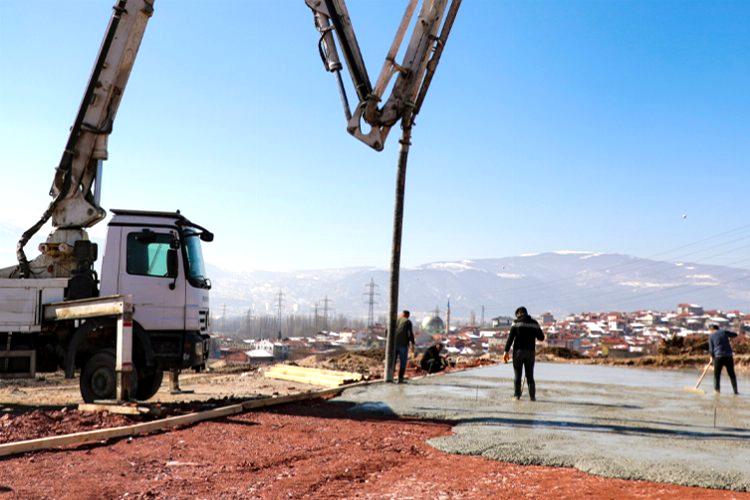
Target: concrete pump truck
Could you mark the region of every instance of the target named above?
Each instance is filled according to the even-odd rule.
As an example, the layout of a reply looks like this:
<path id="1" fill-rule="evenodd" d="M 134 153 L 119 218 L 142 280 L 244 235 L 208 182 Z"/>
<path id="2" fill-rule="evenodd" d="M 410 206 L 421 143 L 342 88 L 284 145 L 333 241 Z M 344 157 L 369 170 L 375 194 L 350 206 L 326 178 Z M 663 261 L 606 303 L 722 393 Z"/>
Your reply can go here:
<path id="1" fill-rule="evenodd" d="M 40 219 L 22 235 L 17 247 L 17 265 L 0 270 L 0 376 L 26 375 L 63 369 L 69 379 L 79 370 L 81 395 L 85 401 L 147 399 L 158 391 L 165 370 L 202 369 L 207 362 L 210 282 L 206 276 L 201 249 L 202 242 L 212 242 L 214 234 L 179 213 L 115 210 L 109 223 L 100 276 L 94 271 L 99 249 L 88 238 L 86 229 L 105 219 L 106 212 L 100 205 L 103 161 L 107 159 L 107 142 L 155 0 L 117 0 L 80 106 L 56 172 L 50 194 L 53 200 Z M 398 297 L 398 278 L 405 175 L 411 128 L 424 100 L 462 0 L 421 0 L 409 0 L 375 85 L 371 84 L 344 0 L 305 0 L 320 36 L 317 47 L 326 70 L 336 75 L 349 133 L 380 152 L 391 128 L 401 121 L 402 132 L 397 181 L 391 287 L 391 324 L 386 366 L 393 366 L 391 343 Z M 53 229 L 36 258 L 29 262 L 23 248 L 50 218 Z M 345 90 L 336 40 L 342 51 L 357 99 L 353 112 Z M 414 16 L 413 31 L 399 64 L 395 60 Z M 385 92 L 394 76 L 395 81 L 386 99 Z"/>
<path id="2" fill-rule="evenodd" d="M 148 21 L 153 11 L 153 0 L 117 0 L 49 194 L 53 198 L 40 220 L 22 235 L 17 247 L 18 265 L 0 270 L 0 377 L 63 369 L 68 379 L 80 371 L 80 391 L 84 401 L 151 398 L 160 387 L 164 370 L 203 369 L 208 355 L 209 288 L 200 245 L 213 239 L 212 233 L 179 213 L 112 209 L 99 277 L 93 268 L 100 249 L 88 239 L 86 229 L 103 220 L 107 212 L 100 206 L 102 162 L 107 159 L 107 142 Z M 29 261 L 23 251 L 27 241 L 51 218 L 53 231 L 39 248 L 40 255 Z"/>

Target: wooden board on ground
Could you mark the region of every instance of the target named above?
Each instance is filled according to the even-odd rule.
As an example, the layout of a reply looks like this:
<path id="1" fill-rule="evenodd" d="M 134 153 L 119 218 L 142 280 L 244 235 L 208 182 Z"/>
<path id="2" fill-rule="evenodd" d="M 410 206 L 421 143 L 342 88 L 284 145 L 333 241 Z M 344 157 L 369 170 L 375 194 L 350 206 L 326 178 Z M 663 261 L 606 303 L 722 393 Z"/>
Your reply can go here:
<path id="1" fill-rule="evenodd" d="M 264 376 L 268 378 L 291 381 L 326 387 L 337 387 L 349 383 L 363 380 L 363 375 L 358 373 L 303 367 L 293 365 L 277 364 L 266 370 Z"/>
<path id="2" fill-rule="evenodd" d="M 160 415 L 162 412 L 160 408 L 152 406 L 125 404 L 117 404 L 113 403 L 82 403 L 78 405 L 78 410 L 82 412 L 87 412 L 91 413 L 100 412 L 104 412 L 127 415 Z"/>

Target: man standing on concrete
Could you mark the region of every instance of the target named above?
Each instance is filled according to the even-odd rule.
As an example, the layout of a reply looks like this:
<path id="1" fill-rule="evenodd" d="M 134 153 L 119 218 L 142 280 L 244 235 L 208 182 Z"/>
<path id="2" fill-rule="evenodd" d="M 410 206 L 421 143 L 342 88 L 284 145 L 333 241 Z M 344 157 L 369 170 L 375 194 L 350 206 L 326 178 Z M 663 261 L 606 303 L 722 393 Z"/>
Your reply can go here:
<path id="1" fill-rule="evenodd" d="M 521 390 L 522 372 L 525 372 L 531 401 L 535 401 L 535 383 L 534 379 L 535 347 L 536 340 L 544 341 L 544 334 L 537 321 L 530 317 L 525 307 L 519 307 L 515 312 L 515 319 L 510 331 L 505 347 L 505 352 L 503 358 L 504 362 L 508 363 L 510 350 L 513 346 L 513 365 L 515 374 L 514 387 L 514 399 L 519 400 L 521 396 Z"/>
<path id="2" fill-rule="evenodd" d="M 395 333 L 395 354 L 399 364 L 398 384 L 404 383 L 404 376 L 407 364 L 410 344 L 414 350 L 415 342 L 412 324 L 409 318 L 411 313 L 407 310 L 404 310 L 401 316 L 398 320 Z"/>
<path id="3" fill-rule="evenodd" d="M 720 393 L 720 380 L 722 368 L 726 367 L 733 389 L 735 395 L 738 394 L 737 383 L 734 369 L 733 352 L 729 339 L 737 336 L 737 334 L 723 329 L 719 329 L 719 325 L 713 324 L 709 326 L 710 333 L 709 340 L 709 349 L 714 367 L 714 388 L 716 393 Z"/>

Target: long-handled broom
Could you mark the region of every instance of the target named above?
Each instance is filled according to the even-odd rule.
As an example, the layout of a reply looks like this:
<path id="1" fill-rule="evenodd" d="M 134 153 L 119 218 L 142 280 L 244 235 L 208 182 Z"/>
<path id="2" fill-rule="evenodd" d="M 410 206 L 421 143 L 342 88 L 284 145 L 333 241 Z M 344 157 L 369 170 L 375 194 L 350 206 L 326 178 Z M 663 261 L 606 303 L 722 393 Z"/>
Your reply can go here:
<path id="1" fill-rule="evenodd" d="M 704 395 L 705 391 L 699 388 L 703 380 L 712 364 L 712 361 L 709 361 L 704 368 L 695 386 L 696 387 L 684 387 L 683 390 L 694 393 Z"/>

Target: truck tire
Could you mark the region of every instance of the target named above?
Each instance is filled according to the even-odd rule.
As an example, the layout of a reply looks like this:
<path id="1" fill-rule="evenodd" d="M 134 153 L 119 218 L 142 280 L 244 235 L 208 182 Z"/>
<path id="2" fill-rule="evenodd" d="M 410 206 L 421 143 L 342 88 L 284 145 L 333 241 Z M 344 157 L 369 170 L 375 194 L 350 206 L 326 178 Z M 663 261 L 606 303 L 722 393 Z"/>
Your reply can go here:
<path id="1" fill-rule="evenodd" d="M 159 368 L 142 368 L 138 373 L 138 382 L 135 394 L 137 400 L 148 400 L 156 394 L 161 386 L 163 379 L 163 370 Z"/>
<path id="2" fill-rule="evenodd" d="M 110 400 L 116 398 L 117 382 L 115 367 L 115 354 L 113 350 L 109 349 L 104 349 L 97 352 L 89 358 L 82 369 L 79 381 L 81 396 L 86 403 L 92 403 L 97 400 Z M 137 393 L 137 376 L 134 369 L 132 374 L 131 385 L 133 395 Z"/>

